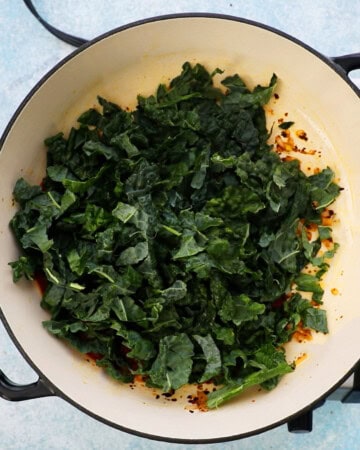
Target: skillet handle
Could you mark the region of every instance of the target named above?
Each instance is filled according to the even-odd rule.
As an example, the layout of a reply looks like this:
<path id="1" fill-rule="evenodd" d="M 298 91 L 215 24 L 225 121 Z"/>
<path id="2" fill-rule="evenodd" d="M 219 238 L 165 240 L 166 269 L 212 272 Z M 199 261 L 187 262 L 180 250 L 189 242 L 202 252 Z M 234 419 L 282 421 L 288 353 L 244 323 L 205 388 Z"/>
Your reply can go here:
<path id="1" fill-rule="evenodd" d="M 47 22 L 38 12 L 34 6 L 32 0 L 23 0 L 25 4 L 29 10 L 33 15 L 43 26 L 45 28 L 52 34 L 64 42 L 69 44 L 75 47 L 79 47 L 86 43 L 87 40 L 64 32 L 56 28 Z"/>
<path id="2" fill-rule="evenodd" d="M 13 401 L 19 401 L 33 399 L 55 395 L 51 388 L 40 378 L 35 382 L 27 385 L 23 385 L 17 384 L 10 380 L 0 369 L 0 396 L 6 400 Z"/>
<path id="3" fill-rule="evenodd" d="M 353 70 L 360 69 L 360 53 L 353 53 L 355 54 L 351 54 L 335 57 L 330 58 L 333 62 L 341 67 L 346 73 L 347 74 Z"/>

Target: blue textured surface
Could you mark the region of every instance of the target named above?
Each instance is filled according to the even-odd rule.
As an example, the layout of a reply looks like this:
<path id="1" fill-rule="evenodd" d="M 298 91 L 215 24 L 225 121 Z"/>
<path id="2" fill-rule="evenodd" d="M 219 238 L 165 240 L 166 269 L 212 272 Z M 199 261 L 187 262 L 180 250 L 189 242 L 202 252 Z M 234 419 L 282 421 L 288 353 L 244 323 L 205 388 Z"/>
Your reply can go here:
<path id="1" fill-rule="evenodd" d="M 346 405 L 334 400 L 328 401 L 314 413 L 314 429 L 312 433 L 297 435 L 289 434 L 285 425 L 257 436 L 222 444 L 192 446 L 154 442 L 115 430 L 89 417 L 59 398 L 47 398 L 18 403 L 11 403 L 0 399 L 0 448 L 5 449 L 124 449 L 226 449 L 302 449 L 311 448 L 333 450 L 360 450 L 360 405 Z M 43 15 L 55 26 L 85 38 L 91 38 L 112 28 L 147 17 L 178 12 L 214 12 L 234 15 L 258 21 L 287 32 L 325 54 L 332 56 L 360 51 L 360 0 L 338 0 L 326 1 L 316 0 L 290 1 L 220 0 L 214 1 L 166 0 L 75 0 L 38 0 L 34 2 Z M 70 46 L 59 41 L 48 33 L 31 15 L 20 0 L 0 0 L 0 134 L 3 130 L 23 98 L 40 78 L 55 64 L 73 50 Z M 37 379 L 36 375 L 26 364 L 0 324 L 0 368 L 17 383 L 27 383 Z M 360 86 L 360 74 L 358 70 L 351 75 Z"/>

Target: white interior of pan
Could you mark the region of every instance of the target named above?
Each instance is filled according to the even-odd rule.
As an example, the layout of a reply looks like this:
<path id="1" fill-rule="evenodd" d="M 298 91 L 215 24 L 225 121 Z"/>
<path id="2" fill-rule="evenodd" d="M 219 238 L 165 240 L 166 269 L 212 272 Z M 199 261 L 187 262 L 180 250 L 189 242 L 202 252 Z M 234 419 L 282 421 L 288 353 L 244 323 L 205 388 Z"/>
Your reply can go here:
<path id="1" fill-rule="evenodd" d="M 307 406 L 324 394 L 346 374 L 359 358 L 360 326 L 360 302 L 358 296 L 357 258 L 360 253 L 359 225 L 360 221 L 360 157 L 360 102 L 353 90 L 327 64 L 299 45 L 279 35 L 253 25 L 224 19 L 204 18 L 178 18 L 147 23 L 109 36 L 76 55 L 49 77 L 26 104 L 10 130 L 0 155 L 0 271 L 1 307 L 12 332 L 27 355 L 55 386 L 86 410 L 122 427 L 159 437 L 173 439 L 219 439 L 253 432 L 282 420 Z M 279 77 L 279 99 L 272 101 L 268 115 L 270 125 L 287 112 L 287 120 L 295 120 L 296 128 L 306 130 L 308 135 L 307 148 L 320 149 L 323 155 L 314 162 L 320 166 L 329 165 L 334 169 L 344 190 L 336 204 L 337 222 L 334 228 L 335 236 L 341 247 L 324 282 L 325 304 L 328 314 L 330 333 L 326 337 L 318 335 L 306 343 L 291 343 L 288 347 L 289 362 L 304 352 L 307 356 L 294 373 L 285 377 L 277 388 L 269 393 L 254 390 L 214 411 L 190 413 L 185 390 L 175 403 L 162 398 L 156 399 L 152 391 L 122 385 L 111 380 L 98 369 L 45 332 L 40 323 L 48 316 L 39 306 L 39 291 L 26 281 L 13 286 L 9 262 L 17 258 L 18 251 L 7 225 L 16 210 L 12 200 L 12 189 L 17 178 L 23 176 L 31 182 L 40 182 L 44 172 L 45 150 L 42 143 L 44 138 L 70 126 L 81 111 L 95 104 L 97 93 L 126 107 L 134 107 L 137 93 L 150 94 L 160 81 L 165 82 L 179 72 L 184 61 L 204 63 L 210 70 L 219 67 L 225 70 L 224 76 L 237 72 L 251 85 L 268 82 L 274 71 Z M 338 295 L 332 294 L 333 287 L 337 289 Z"/>

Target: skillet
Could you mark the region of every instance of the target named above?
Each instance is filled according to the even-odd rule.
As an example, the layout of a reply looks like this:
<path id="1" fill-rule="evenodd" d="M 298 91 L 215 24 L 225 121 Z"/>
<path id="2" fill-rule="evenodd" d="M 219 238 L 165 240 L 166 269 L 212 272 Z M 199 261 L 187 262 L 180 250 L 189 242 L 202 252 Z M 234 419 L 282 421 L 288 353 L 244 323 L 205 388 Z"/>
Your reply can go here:
<path id="1" fill-rule="evenodd" d="M 356 176 L 360 168 L 355 153 L 360 143 L 360 119 L 359 92 L 346 76 L 346 72 L 359 66 L 359 57 L 355 55 L 331 61 L 291 37 L 257 23 L 231 17 L 193 14 L 162 17 L 135 23 L 108 33 L 83 46 L 55 67 L 32 91 L 15 114 L 1 140 L 0 163 L 5 175 L 0 182 L 0 188 L 3 204 L 0 224 L 2 253 L 0 263 L 2 292 L 1 317 L 8 331 L 21 352 L 39 374 L 39 381 L 31 386 L 19 387 L 3 376 L 0 389 L 3 396 L 13 400 L 48 395 L 58 395 L 95 417 L 115 427 L 147 437 L 180 442 L 213 442 L 243 437 L 271 428 L 300 414 L 323 398 L 349 375 L 356 365 L 360 356 L 356 344 L 359 340 L 360 307 L 356 297 L 356 258 L 359 247 L 359 183 Z M 328 311 L 330 334 L 326 337 L 316 336 L 311 342 L 291 345 L 289 357 L 304 353 L 309 356 L 291 376 L 285 378 L 274 392 L 267 394 L 248 393 L 240 399 L 218 410 L 203 414 L 189 414 L 184 405 L 155 402 L 152 396 L 140 390 L 133 391 L 110 380 L 76 354 L 49 336 L 40 324 L 48 316 L 39 308 L 39 291 L 25 282 L 14 287 L 7 263 L 17 257 L 18 250 L 8 229 L 8 223 L 15 210 L 12 200 L 12 188 L 17 178 L 24 172 L 30 181 L 37 182 L 42 178 L 45 159 L 44 151 L 39 152 L 44 137 L 69 126 L 81 111 L 91 105 L 97 93 L 130 105 L 138 92 L 150 93 L 160 80 L 175 75 L 185 60 L 201 62 L 212 68 L 218 66 L 230 73 L 241 72 L 249 83 L 266 83 L 271 72 L 276 72 L 281 80 L 279 91 L 281 101 L 273 105 L 274 117 L 286 111 L 311 137 L 313 146 L 321 149 L 325 162 L 336 170 L 344 190 L 337 207 L 337 214 L 341 219 L 335 230 L 341 248 L 326 278 L 325 306 Z M 229 48 L 228 42 L 242 43 Z M 341 295 L 330 294 L 334 287 Z M 118 89 L 125 82 L 127 90 Z"/>

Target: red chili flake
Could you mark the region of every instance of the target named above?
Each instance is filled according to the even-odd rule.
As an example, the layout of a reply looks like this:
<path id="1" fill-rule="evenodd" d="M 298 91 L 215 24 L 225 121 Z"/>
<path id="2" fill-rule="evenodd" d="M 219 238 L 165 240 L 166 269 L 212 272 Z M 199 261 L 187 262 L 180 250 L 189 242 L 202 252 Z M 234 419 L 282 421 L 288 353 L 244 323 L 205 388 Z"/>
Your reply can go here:
<path id="1" fill-rule="evenodd" d="M 280 308 L 289 297 L 287 294 L 285 294 L 281 296 L 280 297 L 273 301 L 271 306 L 276 309 L 276 308 Z"/>
<path id="2" fill-rule="evenodd" d="M 171 391 L 166 393 L 160 394 L 163 396 L 167 398 L 171 397 L 173 396 L 175 391 L 173 390 Z"/>
<path id="3" fill-rule="evenodd" d="M 34 276 L 34 280 L 42 295 L 44 294 L 48 284 L 48 282 L 43 272 L 37 272 Z"/>
<path id="4" fill-rule="evenodd" d="M 303 140 L 307 141 L 308 139 L 306 132 L 303 130 L 297 130 L 296 133 L 297 137 L 298 137 Z"/>
<path id="5" fill-rule="evenodd" d="M 198 400 L 198 397 L 194 396 L 194 398 L 192 395 L 190 400 L 189 398 L 189 403 L 194 404 L 196 404 Z"/>
<path id="6" fill-rule="evenodd" d="M 310 329 L 307 329 L 303 328 L 303 324 L 300 322 L 296 330 L 293 334 L 292 337 L 298 341 L 300 343 L 301 343 L 307 340 L 307 341 L 312 340 L 312 334 Z"/>
<path id="7" fill-rule="evenodd" d="M 103 358 L 103 355 L 102 355 L 98 353 L 93 352 L 89 352 L 85 354 L 94 361 L 96 361 Z"/>

